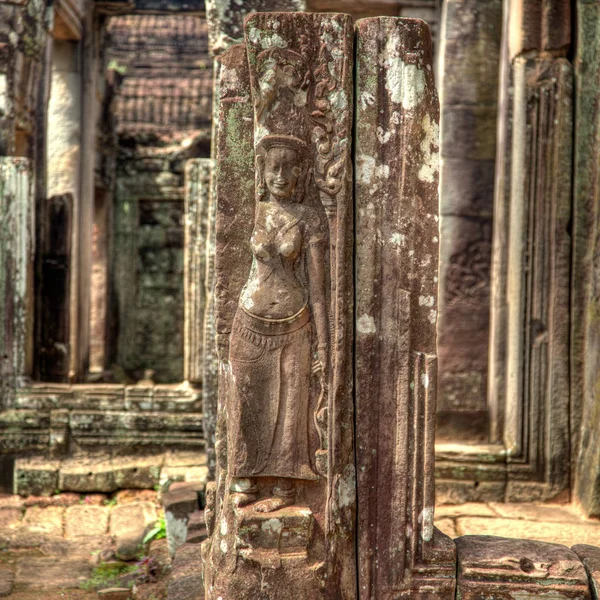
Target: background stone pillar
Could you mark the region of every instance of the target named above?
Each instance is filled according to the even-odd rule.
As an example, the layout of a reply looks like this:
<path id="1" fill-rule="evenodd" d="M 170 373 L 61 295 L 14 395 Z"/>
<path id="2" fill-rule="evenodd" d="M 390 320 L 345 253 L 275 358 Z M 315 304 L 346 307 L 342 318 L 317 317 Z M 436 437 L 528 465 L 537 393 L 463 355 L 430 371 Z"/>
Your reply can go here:
<path id="1" fill-rule="evenodd" d="M 202 325 L 204 316 L 206 292 L 205 286 L 206 266 L 207 221 L 212 165 L 212 159 L 191 159 L 186 162 L 185 173 L 184 257 L 184 287 L 185 305 L 184 342 L 184 379 L 192 383 L 202 383 L 203 337 L 203 329 Z"/>
<path id="2" fill-rule="evenodd" d="M 32 373 L 33 315 L 33 283 L 35 234 L 34 191 L 31 160 L 22 158 L 10 157 L 0 157 L 0 359 L 0 407 L 8 407 L 14 387 L 24 382 Z"/>
<path id="3" fill-rule="evenodd" d="M 500 99 L 498 152 L 494 213 L 489 381 L 490 428 L 491 442 L 504 442 L 509 462 L 507 499 L 515 501 L 535 498 L 550 499 L 567 490 L 569 485 L 569 414 L 570 410 L 567 337 L 569 325 L 569 266 L 570 246 L 568 229 L 571 213 L 572 68 L 565 57 L 570 41 L 570 18 L 568 1 L 522 2 L 507 0 L 505 4 L 505 24 Z"/>
<path id="4" fill-rule="evenodd" d="M 422 20 L 381 18 L 360 20 L 357 24 L 357 107 L 355 140 L 356 266 L 356 330 L 355 355 L 356 440 L 358 492 L 359 592 L 360 599 L 421 597 L 445 599 L 455 596 L 455 552 L 452 540 L 434 528 L 434 451 L 437 369 L 436 347 L 438 236 L 439 105 L 433 79 L 431 38 L 428 26 Z"/>
<path id="5" fill-rule="evenodd" d="M 496 124 L 502 14 L 502 0 L 447 0 L 444 4 L 440 56 L 441 155 L 440 176 L 440 263 L 438 340 L 439 362 L 439 402 L 437 416 L 437 439 L 445 441 L 483 442 L 488 440 L 487 382 L 489 331 L 489 299 L 492 223 L 496 145 Z"/>
<path id="6" fill-rule="evenodd" d="M 77 358 L 79 339 L 79 331 L 77 326 L 80 298 L 78 291 L 80 287 L 78 262 L 77 258 L 80 246 L 81 157 L 82 133 L 81 129 L 82 107 L 81 59 L 79 41 L 61 40 L 54 43 L 52 57 L 50 96 L 48 108 L 47 149 L 47 198 L 68 194 L 72 195 L 72 237 L 70 261 L 70 309 L 68 317 L 71 324 L 69 344 L 69 375 L 72 379 L 78 371 Z M 91 245 L 91 237 L 87 240 Z"/>
<path id="7" fill-rule="evenodd" d="M 588 515 L 600 516 L 600 386 L 600 161 L 600 0 L 580 0 L 577 4 L 577 55 L 575 60 L 576 101 L 575 130 L 575 169 L 573 235 L 573 304 L 571 381 L 572 389 L 572 423 L 575 473 L 574 481 L 576 498 Z"/>

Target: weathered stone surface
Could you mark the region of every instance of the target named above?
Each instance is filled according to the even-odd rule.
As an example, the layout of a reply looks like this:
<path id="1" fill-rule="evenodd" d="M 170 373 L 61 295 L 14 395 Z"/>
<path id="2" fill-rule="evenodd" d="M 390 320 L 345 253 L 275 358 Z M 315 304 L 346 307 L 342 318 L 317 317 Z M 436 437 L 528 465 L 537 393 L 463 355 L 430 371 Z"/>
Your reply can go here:
<path id="1" fill-rule="evenodd" d="M 190 515 L 187 534 L 186 543 L 198 544 L 208 537 L 204 511 L 196 511 Z"/>
<path id="2" fill-rule="evenodd" d="M 10 596 L 12 592 L 14 583 L 14 573 L 12 569 L 8 567 L 4 566 L 0 566 L 0 597 Z"/>
<path id="3" fill-rule="evenodd" d="M 440 93 L 441 114 L 440 167 L 440 281 L 438 340 L 439 362 L 439 394 L 437 439 L 483 441 L 487 438 L 487 351 L 489 340 L 489 300 L 493 190 L 496 144 L 496 111 L 502 16 L 502 2 L 498 0 L 476 1 L 451 0 L 444 4 L 442 23 L 441 61 L 444 66 L 441 74 Z"/>
<path id="4" fill-rule="evenodd" d="M 545 505 L 529 503 L 496 503 L 494 502 L 489 504 L 499 516 L 508 518 L 563 523 L 582 523 L 582 518 L 578 511 L 570 505 L 561 506 L 557 505 Z"/>
<path id="5" fill-rule="evenodd" d="M 34 194 L 32 164 L 28 159 L 13 157 L 0 157 L 0 221 L 2 225 L 0 231 L 0 263 L 2 271 L 0 278 L 0 338 L 3 342 L 2 356 L 0 360 L 2 379 L 0 386 L 0 407 L 4 407 L 16 383 L 22 383 L 24 378 L 32 374 L 33 314 L 33 278 L 35 237 L 34 204 Z"/>
<path id="6" fill-rule="evenodd" d="M 437 310 L 439 105 L 433 79 L 431 38 L 428 26 L 420 20 L 383 18 L 358 21 L 357 75 L 356 190 L 356 330 L 355 363 L 357 464 L 358 472 L 359 598 L 384 597 L 407 598 L 426 593 L 428 598 L 448 598 L 454 594 L 455 553 L 452 541 L 434 527 L 434 425 L 436 398 L 436 324 Z"/>
<path id="7" fill-rule="evenodd" d="M 569 598 L 585 600 L 590 598 L 587 577 L 583 565 L 576 554 L 565 546 L 534 541 L 518 540 L 487 536 L 474 535 L 456 538 L 458 558 L 458 570 L 457 589 L 458 597 L 464 600 L 517 600 L 529 598 L 544 598 L 560 600 Z"/>
<path id="8" fill-rule="evenodd" d="M 167 591 L 167 600 L 205 600 L 205 595 L 204 584 L 202 570 L 202 559 L 197 545 L 193 544 L 185 544 L 178 549 L 173 563 L 171 576 Z"/>
<path id="9" fill-rule="evenodd" d="M 129 600 L 131 597 L 131 590 L 128 588 L 105 588 L 107 589 L 98 590 L 97 594 L 99 599 L 104 600 Z"/>
<path id="10" fill-rule="evenodd" d="M 18 589 L 31 591 L 36 590 L 42 593 L 48 591 L 48 582 L 52 581 L 53 589 L 72 588 L 79 588 L 88 578 L 91 572 L 91 567 L 89 561 L 81 559 L 56 561 L 56 558 L 43 558 L 23 557 L 18 563 L 16 572 L 15 585 Z"/>
<path id="11" fill-rule="evenodd" d="M 137 502 L 113 508 L 110 514 L 109 532 L 116 538 L 116 548 L 118 556 L 124 560 L 128 560 L 136 557 L 140 549 L 144 537 L 149 530 L 155 525 L 157 518 L 156 510 L 154 505 L 148 502 Z"/>
<path id="12" fill-rule="evenodd" d="M 108 507 L 100 506 L 77 505 L 66 508 L 65 517 L 65 536 L 68 538 L 76 538 L 84 536 L 103 536 L 107 531 L 108 527 L 109 511 Z"/>
<path id="13" fill-rule="evenodd" d="M 600 545 L 600 524 L 585 522 L 575 522 L 537 521 L 520 520 L 505 518 L 491 519 L 480 517 L 464 517 L 457 519 L 457 534 L 462 535 L 476 535 L 481 534 L 514 538 L 521 538 L 529 540 L 537 540 L 571 546 L 575 540 L 584 544 Z"/>
<path id="14" fill-rule="evenodd" d="M 32 458 L 28 459 L 18 459 L 15 461 L 14 474 L 14 492 L 23 496 L 48 496 L 54 494 L 58 487 L 58 474 L 60 462 L 55 460 L 46 460 L 42 458 Z"/>
<path id="15" fill-rule="evenodd" d="M 600 154 L 600 117 L 599 100 L 600 78 L 600 2 L 580 0 L 577 4 L 577 55 L 574 63 L 576 71 L 576 97 L 574 194 L 572 303 L 573 307 L 571 372 L 573 427 L 572 432 L 573 462 L 576 468 L 574 490 L 587 515 L 600 516 L 600 475 L 598 469 L 600 462 L 600 387 L 598 383 L 600 370 L 600 293 L 598 286 L 599 260 L 600 178 L 597 158 Z"/>
<path id="16" fill-rule="evenodd" d="M 571 548 L 578 556 L 582 562 L 586 570 L 588 577 L 592 594 L 592 598 L 595 600 L 600 597 L 600 548 L 594 546 L 582 544 L 578 544 Z"/>
<path id="17" fill-rule="evenodd" d="M 52 507 L 42 508 L 34 506 L 28 509 L 23 519 L 23 525 L 31 530 L 39 531 L 56 536 L 62 536 L 63 532 L 65 509 L 60 507 Z"/>
<path id="18" fill-rule="evenodd" d="M 184 340 L 184 380 L 196 383 L 202 383 L 203 334 L 203 322 L 205 311 L 206 289 L 205 281 L 206 271 L 206 252 L 212 159 L 191 159 L 186 162 L 185 181 L 184 262 L 184 295 L 185 307 Z"/>
<path id="19" fill-rule="evenodd" d="M 220 87 L 221 101 L 217 163 L 217 218 L 215 307 L 220 369 L 219 384 L 221 411 L 217 428 L 218 490 L 207 503 L 207 514 L 217 514 L 211 538 L 203 547 L 208 598 L 254 598 L 260 589 L 268 589 L 269 599 L 285 598 L 291 588 L 301 597 L 354 597 L 354 471 L 349 367 L 352 247 L 351 242 L 350 168 L 352 31 L 349 17 L 337 15 L 257 13 L 246 20 L 247 64 L 244 48 L 232 48 L 223 58 Z M 259 238 L 272 245 L 278 232 L 294 241 L 293 257 L 273 246 L 278 262 L 257 248 Z M 254 137 L 246 130 L 254 100 Z M 244 358 L 244 348 L 252 354 L 252 346 L 260 351 L 254 361 Z M 246 63 L 250 68 L 251 94 L 247 87 Z M 256 153 L 256 191 L 254 184 L 253 146 Z M 247 407 L 257 405 L 256 414 L 254 420 Z M 265 278 L 265 269 L 271 269 L 273 277 Z M 253 401 L 239 402 L 247 394 Z"/>
<path id="20" fill-rule="evenodd" d="M 215 55 L 221 54 L 234 44 L 243 41 L 244 33 L 244 20 L 247 15 L 256 12 L 275 12 L 298 11 L 306 10 L 306 0 L 247 0 L 241 4 L 231 0 L 206 0 L 206 9 L 209 26 L 209 44 L 211 52 Z"/>
<path id="21" fill-rule="evenodd" d="M 198 500 L 198 494 L 195 489 L 185 488 L 168 492 L 162 496 L 162 503 L 165 515 L 166 529 L 169 551 L 172 557 L 175 555 L 177 548 L 186 542 L 188 530 L 188 522 L 191 514 L 199 509 Z"/>
<path id="22" fill-rule="evenodd" d="M 61 491 L 90 492 L 90 491 L 105 492 L 111 492 L 117 489 L 114 477 L 114 471 L 111 466 L 107 456 L 102 457 L 87 457 L 67 459 L 61 465 L 59 475 L 59 481 L 58 486 Z"/>
<path id="23" fill-rule="evenodd" d="M 112 457 L 111 464 L 114 475 L 114 481 L 117 489 L 152 489 L 159 483 L 163 458 L 161 455 L 145 457 L 136 456 L 120 457 Z"/>

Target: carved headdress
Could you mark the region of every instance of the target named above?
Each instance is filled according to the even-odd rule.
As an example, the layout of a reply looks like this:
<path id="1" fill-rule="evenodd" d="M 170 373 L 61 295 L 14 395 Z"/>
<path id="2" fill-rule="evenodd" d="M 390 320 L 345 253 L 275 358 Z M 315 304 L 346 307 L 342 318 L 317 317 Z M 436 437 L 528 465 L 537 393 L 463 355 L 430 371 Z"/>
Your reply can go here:
<path id="1" fill-rule="evenodd" d="M 310 156 L 308 144 L 296 136 L 275 134 L 277 135 L 267 135 L 260 139 L 256 146 L 257 182 L 257 187 L 258 199 L 263 200 L 266 192 L 264 184 L 264 167 L 266 156 L 269 150 L 275 148 L 289 148 L 294 150 L 298 158 L 298 165 L 301 169 L 296 189 L 296 202 L 302 202 L 305 191 L 306 176 L 309 170 L 309 158 Z"/>

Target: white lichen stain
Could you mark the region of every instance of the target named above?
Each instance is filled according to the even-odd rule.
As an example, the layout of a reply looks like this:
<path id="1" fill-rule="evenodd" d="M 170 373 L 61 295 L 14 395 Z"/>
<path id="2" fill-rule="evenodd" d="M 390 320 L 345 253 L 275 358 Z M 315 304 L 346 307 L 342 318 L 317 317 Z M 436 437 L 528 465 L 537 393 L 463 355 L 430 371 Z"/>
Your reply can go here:
<path id="1" fill-rule="evenodd" d="M 418 520 L 422 525 L 421 537 L 424 541 L 429 542 L 433 537 L 434 525 L 433 523 L 434 511 L 433 507 L 425 507 L 419 516 Z"/>
<path id="2" fill-rule="evenodd" d="M 220 532 L 223 536 L 227 535 L 228 531 L 228 527 L 227 522 L 225 518 L 224 517 L 221 521 L 220 526 Z"/>
<path id="3" fill-rule="evenodd" d="M 423 386 L 423 387 L 427 389 L 429 385 L 429 376 L 425 373 L 421 375 L 421 382 Z"/>
<path id="4" fill-rule="evenodd" d="M 354 468 L 352 465 L 348 465 L 344 470 L 345 471 L 340 478 L 338 483 L 339 503 L 340 508 L 345 508 L 354 504 L 355 500 L 355 490 L 356 480 Z"/>
<path id="5" fill-rule="evenodd" d="M 359 184 L 366 185 L 370 185 L 374 174 L 376 161 L 375 158 L 367 155 L 359 155 L 356 160 L 356 176 Z"/>
<path id="6" fill-rule="evenodd" d="M 227 554 L 228 548 L 227 542 L 225 540 L 221 540 L 220 545 L 221 552 L 224 554 Z"/>
<path id="7" fill-rule="evenodd" d="M 418 65 L 406 63 L 398 54 L 398 49 L 402 46 L 400 38 L 397 34 L 389 37 L 386 41 L 383 63 L 385 74 L 385 86 L 392 102 L 399 104 L 406 110 L 412 110 L 423 100 L 426 84 L 425 73 Z"/>
<path id="8" fill-rule="evenodd" d="M 388 130 L 389 131 L 385 131 L 382 126 L 378 126 L 377 131 L 377 137 L 381 145 L 385 144 L 390 140 L 392 132 Z"/>
<path id="9" fill-rule="evenodd" d="M 396 232 L 390 237 L 389 242 L 393 245 L 400 247 L 404 246 L 406 242 L 406 237 L 405 235 L 398 232 Z"/>
<path id="10" fill-rule="evenodd" d="M 429 313 L 428 319 L 431 324 L 435 324 L 437 319 L 437 312 L 435 309 L 431 309 Z"/>
<path id="11" fill-rule="evenodd" d="M 280 35 L 274 32 L 263 31 L 255 27 L 250 27 L 248 33 L 248 37 L 251 43 L 258 44 L 264 49 L 279 48 L 286 48 L 289 44 Z"/>
<path id="12" fill-rule="evenodd" d="M 262 525 L 262 529 L 267 532 L 278 534 L 283 530 L 283 524 L 281 520 L 274 518 L 265 521 Z"/>
<path id="13" fill-rule="evenodd" d="M 419 306 L 433 307 L 435 300 L 434 296 L 426 296 L 420 295 L 419 298 Z"/>
<path id="14" fill-rule="evenodd" d="M 424 135 L 420 145 L 422 156 L 422 164 L 419 170 L 418 176 L 419 180 L 428 183 L 434 183 L 439 169 L 439 127 L 438 123 L 431 119 L 430 115 L 426 114 L 422 121 L 422 127 Z"/>
<path id="15" fill-rule="evenodd" d="M 375 101 L 375 98 L 373 94 L 365 91 L 361 93 L 360 100 L 361 105 L 363 110 L 367 108 L 369 106 L 373 105 Z"/>
<path id="16" fill-rule="evenodd" d="M 358 333 L 365 334 L 375 334 L 377 330 L 374 319 L 371 315 L 364 314 L 357 320 L 357 329 Z"/>
<path id="17" fill-rule="evenodd" d="M 375 167 L 375 176 L 379 179 L 389 179 L 390 172 L 389 165 L 379 165 Z"/>

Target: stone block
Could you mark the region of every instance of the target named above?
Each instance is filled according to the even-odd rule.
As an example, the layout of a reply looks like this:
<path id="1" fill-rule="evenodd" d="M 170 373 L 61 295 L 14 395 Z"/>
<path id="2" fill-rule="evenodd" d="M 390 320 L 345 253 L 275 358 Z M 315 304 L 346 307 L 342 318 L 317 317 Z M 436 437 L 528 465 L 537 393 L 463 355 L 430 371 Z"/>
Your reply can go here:
<path id="1" fill-rule="evenodd" d="M 146 534 L 155 524 L 157 520 L 157 515 L 155 506 L 148 502 L 137 502 L 113 508 L 110 515 L 109 530 L 111 535 L 115 536 L 118 556 L 125 560 L 135 558 L 140 549 L 143 539 Z"/>
<path id="2" fill-rule="evenodd" d="M 167 600 L 204 600 L 204 588 L 202 560 L 200 552 L 199 546 L 194 544 L 185 544 L 178 549 L 173 563 L 171 576 L 167 591 Z"/>
<path id="3" fill-rule="evenodd" d="M 13 590 L 14 580 L 15 579 L 13 570 L 10 567 L 1 565 L 0 568 L 0 597 L 5 597 L 10 596 Z"/>
<path id="4" fill-rule="evenodd" d="M 59 481 L 59 475 L 60 461 L 54 460 L 48 460 L 40 457 L 38 458 L 16 459 L 14 469 L 14 492 L 22 496 L 49 496 L 55 493 L 58 487 Z"/>
<path id="5" fill-rule="evenodd" d="M 63 534 L 65 509 L 61 507 L 48 507 L 44 508 L 38 507 L 32 507 L 26 510 L 23 520 L 23 526 L 32 531 L 42 532 L 49 535 L 56 536 L 62 536 Z"/>
<path id="6" fill-rule="evenodd" d="M 186 541 L 188 528 L 188 521 L 191 514 L 199 509 L 197 490 L 189 487 L 184 487 L 167 493 L 162 495 L 162 503 L 164 510 L 169 551 L 172 557 L 175 555 L 175 551 Z"/>
<path id="7" fill-rule="evenodd" d="M 196 511 L 190 515 L 188 523 L 188 528 L 186 542 L 187 543 L 199 544 L 207 538 L 208 534 L 205 519 L 204 511 Z"/>
<path id="8" fill-rule="evenodd" d="M 65 460 L 62 464 L 60 468 L 58 485 L 61 491 L 71 491 L 83 493 L 88 492 L 111 492 L 117 490 L 113 469 L 109 461 L 108 457 L 86 457 L 84 458 L 73 458 Z"/>
<path id="9" fill-rule="evenodd" d="M 52 581 L 52 588 L 57 589 L 79 588 L 88 578 L 91 573 L 91 566 L 88 560 L 84 559 L 64 560 L 57 561 L 55 557 L 43 558 L 36 558 L 29 556 L 24 556 L 18 562 L 16 571 L 15 586 L 22 590 L 44 592 L 48 592 L 48 583 Z"/>
<path id="10" fill-rule="evenodd" d="M 76 505 L 66 509 L 65 516 L 65 536 L 68 538 L 73 538 L 97 536 L 103 536 L 108 530 L 109 508 L 102 506 Z"/>
<path id="11" fill-rule="evenodd" d="M 588 600 L 590 596 L 586 572 L 576 553 L 561 545 L 528 540 L 510 539 L 478 535 L 456 538 L 458 561 L 457 593 L 460 600 L 519 600 L 541 598 L 552 600 L 574 599 Z"/>
<path id="12" fill-rule="evenodd" d="M 443 139 L 452 140 L 452 143 L 442 147 L 443 158 L 465 158 L 479 160 L 494 160 L 496 155 L 496 118 L 497 112 L 496 107 L 476 106 L 477 107 L 453 106 L 443 108 Z"/>
<path id="13" fill-rule="evenodd" d="M 132 597 L 131 595 L 132 591 L 128 588 L 105 588 L 107 589 L 98 590 L 97 595 L 100 600 L 128 600 Z"/>
<path id="14" fill-rule="evenodd" d="M 592 592 L 592 597 L 596 600 L 600 597 L 600 548 L 595 546 L 579 544 L 572 547 L 572 549 L 578 556 L 582 562 L 586 570 Z"/>
<path id="15" fill-rule="evenodd" d="M 160 477 L 162 461 L 162 456 L 152 457 L 143 457 L 120 457 L 111 459 L 115 486 L 119 489 L 152 489 L 158 484 Z"/>
<path id="16" fill-rule="evenodd" d="M 493 502 L 489 505 L 499 516 L 512 519 L 521 519 L 533 521 L 564 523 L 575 523 L 582 524 L 583 518 L 574 507 L 570 505 L 558 505 L 526 503 L 501 503 Z"/>

